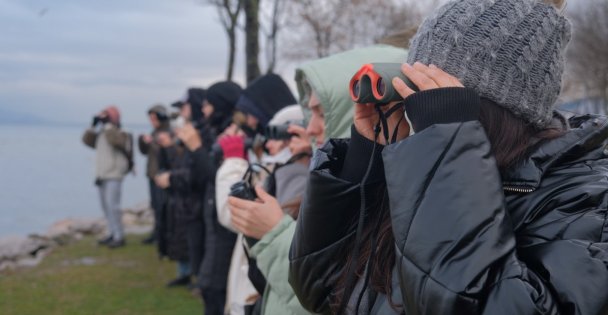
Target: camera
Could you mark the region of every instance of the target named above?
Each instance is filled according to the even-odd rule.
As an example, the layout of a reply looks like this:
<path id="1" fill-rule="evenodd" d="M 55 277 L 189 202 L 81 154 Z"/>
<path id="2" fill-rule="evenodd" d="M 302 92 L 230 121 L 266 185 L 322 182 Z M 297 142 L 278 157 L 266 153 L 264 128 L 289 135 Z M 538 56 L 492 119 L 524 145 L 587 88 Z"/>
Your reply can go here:
<path id="1" fill-rule="evenodd" d="M 288 129 L 290 125 L 294 125 L 305 126 L 301 120 L 296 122 L 288 122 L 284 124 L 280 125 L 275 125 L 267 126 L 264 131 L 264 135 L 267 139 L 278 140 L 289 140 L 295 134 L 288 133 Z"/>
<path id="2" fill-rule="evenodd" d="M 242 180 L 230 186 L 230 191 L 229 196 L 252 201 L 256 199 L 257 195 L 255 191 L 249 182 L 244 180 Z"/>

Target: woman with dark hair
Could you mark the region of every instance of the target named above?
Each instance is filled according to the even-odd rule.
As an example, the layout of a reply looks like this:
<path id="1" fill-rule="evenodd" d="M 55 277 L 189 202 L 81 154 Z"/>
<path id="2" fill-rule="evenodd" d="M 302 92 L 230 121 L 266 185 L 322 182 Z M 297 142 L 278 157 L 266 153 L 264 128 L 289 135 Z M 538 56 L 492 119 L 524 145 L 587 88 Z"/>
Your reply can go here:
<path id="1" fill-rule="evenodd" d="M 565 48 L 570 36 L 570 24 L 551 6 L 530 0 L 459 0 L 442 6 L 422 24 L 413 40 L 403 72 L 421 91 L 415 92 L 397 77 L 392 84 L 405 101 L 381 107 L 373 104 L 356 104 L 351 140 L 332 140 L 316 154 L 291 249 L 290 281 L 300 301 L 309 310 L 322 313 L 367 314 L 605 314 L 608 310 L 608 223 L 608 165 L 607 152 L 608 119 L 598 116 L 571 117 L 568 121 L 553 110 L 560 90 Z M 408 119 L 398 110 L 381 123 L 380 114 L 395 106 L 403 106 Z"/>

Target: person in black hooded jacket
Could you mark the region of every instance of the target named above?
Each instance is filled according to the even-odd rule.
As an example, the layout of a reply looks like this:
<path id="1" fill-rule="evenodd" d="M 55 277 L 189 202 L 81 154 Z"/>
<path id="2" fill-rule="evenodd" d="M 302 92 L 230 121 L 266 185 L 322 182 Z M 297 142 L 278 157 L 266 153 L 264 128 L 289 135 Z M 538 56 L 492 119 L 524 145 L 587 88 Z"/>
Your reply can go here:
<path id="1" fill-rule="evenodd" d="M 246 115 L 247 123 L 247 127 L 252 129 L 252 132 L 262 132 L 269 122 L 277 112 L 286 106 L 296 104 L 297 102 L 283 79 L 278 75 L 270 73 L 257 78 L 249 84 L 240 97 L 236 105 L 236 109 L 240 111 Z"/>
<path id="2" fill-rule="evenodd" d="M 205 157 L 205 163 L 199 166 L 206 169 L 207 179 L 204 194 L 204 204 L 203 213 L 205 228 L 205 253 L 198 274 L 198 284 L 201 289 L 205 306 L 205 314 L 216 315 L 223 315 L 226 296 L 226 287 L 231 255 L 236 239 L 236 234 L 220 225 L 217 216 L 215 196 L 215 176 L 220 163 L 211 153 L 213 147 L 217 140 L 218 135 L 222 133 L 232 122 L 233 110 L 242 90 L 236 83 L 226 81 L 216 83 L 208 88 L 206 100 L 203 104 L 202 110 L 204 117 L 204 123 L 199 136 L 201 140 L 202 151 Z"/>
<path id="3" fill-rule="evenodd" d="M 210 176 L 207 169 L 200 166 L 206 163 L 207 155 L 198 142 L 196 137 L 190 135 L 196 132 L 194 125 L 200 124 L 202 117 L 201 110 L 205 95 L 205 90 L 201 88 L 189 88 L 187 92 L 187 100 L 182 105 L 182 114 L 185 120 L 189 115 L 190 120 L 188 124 L 175 130 L 178 137 L 182 140 L 181 144 L 165 147 L 162 152 L 164 168 L 162 172 L 155 177 L 156 184 L 168 192 L 168 201 L 165 205 L 166 209 L 161 227 L 165 232 L 159 243 L 160 253 L 178 262 L 178 277 L 167 284 L 169 287 L 190 285 L 192 276 L 196 276 L 204 254 L 204 231 L 203 214 L 204 199 L 202 194 L 205 190 L 207 179 Z"/>
<path id="4" fill-rule="evenodd" d="M 599 116 L 571 117 L 568 121 L 553 110 L 560 88 L 565 47 L 570 35 L 569 23 L 551 7 L 536 1 L 520 0 L 474 1 L 451 1 L 425 20 L 414 39 L 403 73 L 420 89 L 416 93 L 397 77 L 391 82 L 405 101 L 383 107 L 357 103 L 351 140 L 331 140 L 314 155 L 307 194 L 304 200 L 290 254 L 290 282 L 302 304 L 311 311 L 323 313 L 358 314 L 606 314 L 608 310 L 608 219 L 608 118 Z M 404 106 L 410 125 L 400 110 L 393 113 L 380 128 L 378 111 L 386 112 L 393 106 Z"/>

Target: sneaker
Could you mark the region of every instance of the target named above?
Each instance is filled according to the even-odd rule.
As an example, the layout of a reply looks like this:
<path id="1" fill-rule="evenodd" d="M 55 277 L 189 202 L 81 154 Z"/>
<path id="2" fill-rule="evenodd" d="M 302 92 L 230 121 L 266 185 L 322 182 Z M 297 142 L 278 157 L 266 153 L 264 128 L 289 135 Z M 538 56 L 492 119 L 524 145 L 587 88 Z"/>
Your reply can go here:
<path id="1" fill-rule="evenodd" d="M 97 241 L 98 245 L 107 245 L 113 241 L 113 240 L 112 236 L 109 236 L 103 239 L 101 239 Z"/>
<path id="2" fill-rule="evenodd" d="M 124 247 L 126 244 L 125 240 L 123 239 L 119 240 L 113 240 L 107 244 L 107 247 L 111 249 L 115 249 L 120 247 Z"/>
<path id="3" fill-rule="evenodd" d="M 165 285 L 170 288 L 172 287 L 176 287 L 181 286 L 188 287 L 190 284 L 191 280 L 190 276 L 182 276 L 170 281 Z"/>

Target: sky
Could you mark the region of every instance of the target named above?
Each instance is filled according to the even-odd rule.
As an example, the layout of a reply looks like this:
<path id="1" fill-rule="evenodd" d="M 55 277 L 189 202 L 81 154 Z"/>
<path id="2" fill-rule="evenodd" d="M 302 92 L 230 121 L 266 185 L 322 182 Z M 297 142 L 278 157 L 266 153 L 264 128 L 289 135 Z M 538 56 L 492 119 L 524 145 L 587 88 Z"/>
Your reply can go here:
<path id="1" fill-rule="evenodd" d="M 146 110 L 155 103 L 169 104 L 183 97 L 187 88 L 193 86 L 205 87 L 225 77 L 228 46 L 225 33 L 219 23 L 216 8 L 203 4 L 202 0 L 0 0 L 0 123 L 7 116 L 30 120 L 37 118 L 42 121 L 77 124 L 90 121 L 91 116 L 111 103 L 121 107 L 124 123 L 146 124 Z M 243 84 L 243 42 L 240 38 L 234 79 Z M 296 64 L 285 63 L 276 69 L 293 89 L 293 70 Z M 570 8 L 578 1 L 569 1 Z"/>
<path id="2" fill-rule="evenodd" d="M 168 104 L 183 97 L 188 86 L 206 86 L 224 78 L 227 58 L 227 39 L 219 23 L 216 8 L 203 5 L 201 0 L 0 0 L 0 102 L 0 115 L 34 116 L 46 121 L 76 123 L 86 121 L 108 104 L 117 104 L 122 110 L 123 122 L 145 124 L 147 107 L 159 102 Z M 237 56 L 235 80 L 242 83 L 242 62 L 244 57 L 242 53 Z"/>

